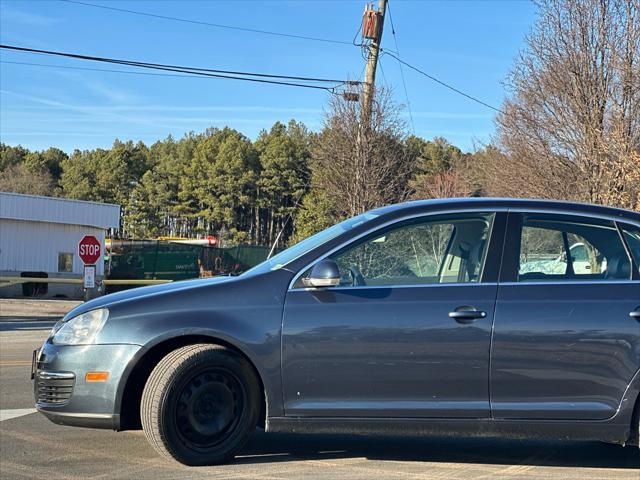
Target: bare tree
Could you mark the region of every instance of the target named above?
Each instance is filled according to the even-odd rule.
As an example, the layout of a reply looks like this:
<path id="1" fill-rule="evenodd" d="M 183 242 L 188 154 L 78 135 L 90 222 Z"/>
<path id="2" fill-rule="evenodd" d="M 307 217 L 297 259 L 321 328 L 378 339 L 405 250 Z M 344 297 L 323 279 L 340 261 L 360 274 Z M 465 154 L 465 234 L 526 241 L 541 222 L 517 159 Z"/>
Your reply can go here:
<path id="1" fill-rule="evenodd" d="M 410 185 L 412 189 L 412 198 L 417 199 L 448 198 L 470 196 L 473 192 L 470 172 L 474 170 L 469 161 L 470 155 L 466 154 L 442 137 L 436 137 L 431 142 L 413 136 L 408 138 L 407 144 L 415 158 L 413 176 Z"/>
<path id="2" fill-rule="evenodd" d="M 10 165 L 5 169 L 0 171 L 0 191 L 36 195 L 52 196 L 55 192 L 54 183 L 49 172 L 45 170 L 30 171 L 23 163 L 15 165 Z"/>
<path id="3" fill-rule="evenodd" d="M 640 0 L 540 0 L 538 21 L 508 80 L 512 95 L 497 118 L 499 145 L 506 155 L 493 154 L 490 162 L 485 162 L 488 193 L 551 198 L 564 198 L 637 208 L 639 191 L 638 179 L 640 143 Z"/>
<path id="4" fill-rule="evenodd" d="M 404 144 L 405 125 L 400 116 L 400 107 L 393 103 L 390 92 L 378 89 L 375 96 L 370 121 L 363 124 L 361 102 L 351 102 L 337 96 L 332 98 L 324 122 L 324 126 L 312 154 L 312 180 L 314 187 L 322 190 L 331 203 L 336 218 L 352 216 L 376 207 L 406 199 L 409 193 L 408 181 L 411 173 L 411 163 Z"/>
<path id="5" fill-rule="evenodd" d="M 471 195 L 471 189 L 460 171 L 454 167 L 449 169 L 429 176 L 423 176 L 410 183 L 414 190 L 412 197 L 416 199 L 451 198 L 460 197 L 465 197 Z"/>

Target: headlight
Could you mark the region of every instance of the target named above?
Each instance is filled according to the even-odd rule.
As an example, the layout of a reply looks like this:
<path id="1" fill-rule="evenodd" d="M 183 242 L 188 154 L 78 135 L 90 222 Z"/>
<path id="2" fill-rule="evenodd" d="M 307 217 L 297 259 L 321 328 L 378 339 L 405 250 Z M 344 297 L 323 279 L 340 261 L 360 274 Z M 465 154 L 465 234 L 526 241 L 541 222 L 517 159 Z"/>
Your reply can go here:
<path id="1" fill-rule="evenodd" d="M 59 325 L 57 324 L 54 328 L 51 340 L 53 344 L 60 345 L 75 345 L 90 344 L 94 342 L 95 338 L 102 328 L 109 315 L 108 309 L 104 308 L 90 311 L 77 316 Z"/>

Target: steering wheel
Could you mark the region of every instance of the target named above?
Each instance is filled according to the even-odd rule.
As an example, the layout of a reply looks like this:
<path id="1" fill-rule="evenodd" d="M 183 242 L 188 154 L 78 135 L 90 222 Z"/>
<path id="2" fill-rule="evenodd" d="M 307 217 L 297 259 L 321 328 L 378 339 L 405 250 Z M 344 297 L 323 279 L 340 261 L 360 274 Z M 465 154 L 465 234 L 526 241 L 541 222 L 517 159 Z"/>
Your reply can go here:
<path id="1" fill-rule="evenodd" d="M 352 286 L 365 286 L 366 284 L 364 277 L 357 266 L 352 264 L 349 268 L 350 275 L 352 280 Z"/>

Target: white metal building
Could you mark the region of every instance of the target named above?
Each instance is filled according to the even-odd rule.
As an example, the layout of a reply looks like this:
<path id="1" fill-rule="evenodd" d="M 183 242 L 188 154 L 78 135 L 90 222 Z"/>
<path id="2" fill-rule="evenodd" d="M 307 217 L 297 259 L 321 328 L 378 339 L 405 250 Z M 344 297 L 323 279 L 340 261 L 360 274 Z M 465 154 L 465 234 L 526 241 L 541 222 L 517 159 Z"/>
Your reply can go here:
<path id="1" fill-rule="evenodd" d="M 104 238 L 107 229 L 115 229 L 119 228 L 120 205 L 0 192 L 0 277 L 82 278 L 83 264 L 78 256 L 77 244 L 84 235 L 93 235 L 98 238 L 104 251 Z M 0 285 L 0 297 L 27 295 L 50 297 L 63 296 L 70 298 L 81 298 L 83 293 L 82 285 L 74 285 L 53 283 L 45 284 L 30 283 L 5 286 Z M 104 263 L 100 259 L 96 266 L 96 279 L 104 278 Z"/>

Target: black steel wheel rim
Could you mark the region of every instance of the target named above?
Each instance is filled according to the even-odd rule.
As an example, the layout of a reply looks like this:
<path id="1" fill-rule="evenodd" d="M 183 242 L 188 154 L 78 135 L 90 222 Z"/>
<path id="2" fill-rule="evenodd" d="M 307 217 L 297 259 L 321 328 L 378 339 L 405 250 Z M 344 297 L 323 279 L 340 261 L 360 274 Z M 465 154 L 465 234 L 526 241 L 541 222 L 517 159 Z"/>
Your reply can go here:
<path id="1" fill-rule="evenodd" d="M 225 369 L 217 368 L 203 368 L 192 373 L 180 383 L 177 389 L 173 415 L 176 432 L 186 446 L 199 450 L 208 450 L 224 442 L 234 433 L 242 415 L 244 403 L 244 389 L 240 381 L 235 374 Z"/>

